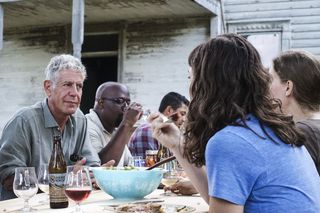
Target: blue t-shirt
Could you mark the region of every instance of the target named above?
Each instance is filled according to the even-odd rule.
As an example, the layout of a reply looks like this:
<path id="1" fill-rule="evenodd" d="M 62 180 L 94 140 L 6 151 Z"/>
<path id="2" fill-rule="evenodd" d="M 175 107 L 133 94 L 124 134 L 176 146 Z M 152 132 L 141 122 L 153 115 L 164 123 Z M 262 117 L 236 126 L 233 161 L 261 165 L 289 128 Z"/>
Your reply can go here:
<path id="1" fill-rule="evenodd" d="M 278 139 L 269 128 L 265 128 L 268 134 L 279 143 L 273 143 L 263 132 L 257 119 L 252 116 L 248 116 L 247 125 L 263 138 L 258 136 L 248 128 L 236 126 L 228 126 L 216 133 L 208 142 L 205 154 L 209 188 L 209 195 L 212 197 L 223 199 L 235 204 L 244 205 L 245 212 L 257 212 L 261 213 L 268 212 L 274 212 L 320 213 L 320 179 L 313 162 L 305 147 L 296 147 L 285 144 Z"/>

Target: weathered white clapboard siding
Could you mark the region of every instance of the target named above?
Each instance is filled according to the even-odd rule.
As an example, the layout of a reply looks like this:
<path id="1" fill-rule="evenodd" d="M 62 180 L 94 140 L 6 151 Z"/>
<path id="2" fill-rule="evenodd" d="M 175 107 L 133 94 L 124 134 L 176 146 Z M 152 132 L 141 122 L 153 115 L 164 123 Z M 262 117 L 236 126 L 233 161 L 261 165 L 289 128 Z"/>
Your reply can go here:
<path id="1" fill-rule="evenodd" d="M 293 2 L 305 2 L 312 1 L 310 2 L 315 1 L 313 0 L 223 0 L 225 4 L 225 5 L 234 4 L 242 5 L 243 4 L 245 5 L 251 3 L 279 3 L 284 2 L 282 3 Z M 318 0 L 315 0 L 316 1 Z"/>
<path id="2" fill-rule="evenodd" d="M 36 30 L 33 31 L 29 29 L 25 31 L 19 31 L 19 33 L 7 34 L 6 35 L 4 43 L 4 47 L 1 51 L 0 60 L 0 135 L 6 123 L 16 111 L 23 107 L 31 105 L 45 97 L 43 89 L 44 70 L 50 58 L 56 54 L 66 52 L 66 41 L 64 28 L 51 27 L 50 29 Z"/>
<path id="3" fill-rule="evenodd" d="M 248 0 L 247 3 L 243 3 L 236 1 L 232 3 L 231 2 L 233 1 L 225 0 L 225 6 L 227 7 L 225 11 L 228 13 L 236 13 L 252 11 L 257 11 L 268 12 L 266 11 L 277 12 L 285 11 L 287 12 L 297 10 L 302 10 L 308 8 L 310 9 L 315 8 L 315 9 L 320 7 L 320 1 L 314 0 L 302 0 L 296 1 L 284 0 L 275 2 L 273 1 L 255 1 L 253 2 Z M 237 7 L 233 7 L 233 5 L 237 5 Z M 276 9 L 277 11 L 274 10 Z"/>
<path id="4" fill-rule="evenodd" d="M 296 40 L 303 39 L 316 39 L 320 38 L 320 32 L 310 32 L 307 34 L 304 32 L 296 32 L 292 35 L 292 39 Z"/>
<path id="5" fill-rule="evenodd" d="M 257 23 L 265 21 L 271 21 L 275 19 L 280 20 L 289 21 L 290 39 L 290 48 L 296 49 L 297 48 L 307 50 L 315 54 L 320 55 L 320 0 L 224 0 L 224 5 L 225 19 L 227 24 L 246 22 L 250 21 L 251 22 L 257 21 Z"/>
<path id="6" fill-rule="evenodd" d="M 121 77 L 122 82 L 128 85 L 132 94 L 132 100 L 140 101 L 144 106 L 153 110 L 157 110 L 161 99 L 167 92 L 174 91 L 178 92 L 188 97 L 188 87 L 189 83 L 187 58 L 191 50 L 200 43 L 205 41 L 209 36 L 209 30 L 210 22 L 209 18 L 192 19 L 177 21 L 172 20 L 167 22 L 160 21 L 150 22 L 139 22 L 130 24 L 126 30 L 125 35 L 125 55 L 123 67 L 123 72 Z"/>

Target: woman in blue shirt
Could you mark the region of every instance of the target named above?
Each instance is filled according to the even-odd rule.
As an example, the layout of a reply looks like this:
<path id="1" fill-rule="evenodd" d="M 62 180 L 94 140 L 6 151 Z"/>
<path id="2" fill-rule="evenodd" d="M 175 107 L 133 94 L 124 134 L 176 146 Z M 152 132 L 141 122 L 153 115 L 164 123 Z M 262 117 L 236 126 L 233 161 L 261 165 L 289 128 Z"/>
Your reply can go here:
<path id="1" fill-rule="evenodd" d="M 189 56 L 190 74 L 190 93 L 191 99 L 186 127 L 186 131 L 183 136 L 174 125 L 162 121 L 161 116 L 153 115 L 153 125 L 154 135 L 160 142 L 169 147 L 189 176 L 193 184 L 208 203 L 210 212 L 300 212 L 320 212 L 320 180 L 311 158 L 303 144 L 305 140 L 303 136 L 294 125 L 292 117 L 280 113 L 280 103 L 271 97 L 269 87 L 271 79 L 267 70 L 263 68 L 258 51 L 244 38 L 235 34 L 224 34 L 196 47 Z"/>

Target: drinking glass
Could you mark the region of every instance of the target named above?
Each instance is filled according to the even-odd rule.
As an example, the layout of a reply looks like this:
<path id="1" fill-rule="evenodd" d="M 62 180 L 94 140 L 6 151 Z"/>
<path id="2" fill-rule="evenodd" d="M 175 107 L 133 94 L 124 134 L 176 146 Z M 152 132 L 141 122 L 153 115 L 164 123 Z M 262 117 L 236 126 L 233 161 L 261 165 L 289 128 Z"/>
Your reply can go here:
<path id="1" fill-rule="evenodd" d="M 162 165 L 165 170 L 165 174 L 164 172 L 163 177 L 161 181 L 162 184 L 167 187 L 171 186 L 176 183 L 178 182 L 179 178 L 180 178 L 179 173 L 177 170 L 177 164 L 175 160 L 171 161 L 170 161 Z M 175 195 L 170 191 L 165 191 L 164 195 L 168 196 L 173 195 Z"/>
<path id="2" fill-rule="evenodd" d="M 83 212 L 80 206 L 80 203 L 88 197 L 92 190 L 92 186 L 89 172 L 89 168 L 86 166 L 78 165 L 74 165 L 72 166 L 67 166 L 67 171 L 65 179 L 65 193 L 67 197 L 76 202 L 75 211 L 76 213 Z"/>
<path id="3" fill-rule="evenodd" d="M 37 179 L 34 167 L 18 167 L 16 168 L 15 169 L 15 173 L 13 185 L 13 189 L 16 196 L 23 199 L 24 201 L 24 206 L 21 210 L 22 212 L 26 212 L 35 211 L 35 209 L 32 209 L 29 205 L 29 199 L 33 197 L 37 192 L 38 190 L 38 186 Z"/>
<path id="4" fill-rule="evenodd" d="M 46 194 L 46 201 L 45 199 L 44 203 L 49 203 L 49 175 L 48 164 L 41 164 L 38 173 L 38 185 L 40 190 Z"/>
<path id="5" fill-rule="evenodd" d="M 128 166 L 135 167 L 145 167 L 145 161 L 142 156 L 133 156 L 129 158 Z"/>
<path id="6" fill-rule="evenodd" d="M 157 163 L 157 159 L 158 161 L 157 156 L 158 150 L 146 150 L 146 154 L 145 163 L 147 167 L 150 167 Z"/>
<path id="7" fill-rule="evenodd" d="M 134 125 L 134 127 L 137 127 L 143 124 L 144 123 L 146 123 L 148 118 L 151 113 L 151 110 L 150 109 L 147 109 L 143 110 L 143 113 L 141 117 Z"/>

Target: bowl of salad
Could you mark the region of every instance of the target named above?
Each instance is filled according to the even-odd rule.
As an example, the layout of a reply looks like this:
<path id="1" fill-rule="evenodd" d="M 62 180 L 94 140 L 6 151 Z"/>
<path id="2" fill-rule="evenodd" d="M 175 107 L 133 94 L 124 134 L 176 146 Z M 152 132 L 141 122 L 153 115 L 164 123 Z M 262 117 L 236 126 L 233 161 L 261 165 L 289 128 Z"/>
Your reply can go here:
<path id="1" fill-rule="evenodd" d="M 153 192 L 159 185 L 161 181 L 164 171 L 162 168 L 155 168 L 147 171 L 145 167 L 94 167 L 90 169 L 92 170 L 97 183 L 100 189 L 111 196 L 116 199 L 141 199 L 147 195 Z"/>

